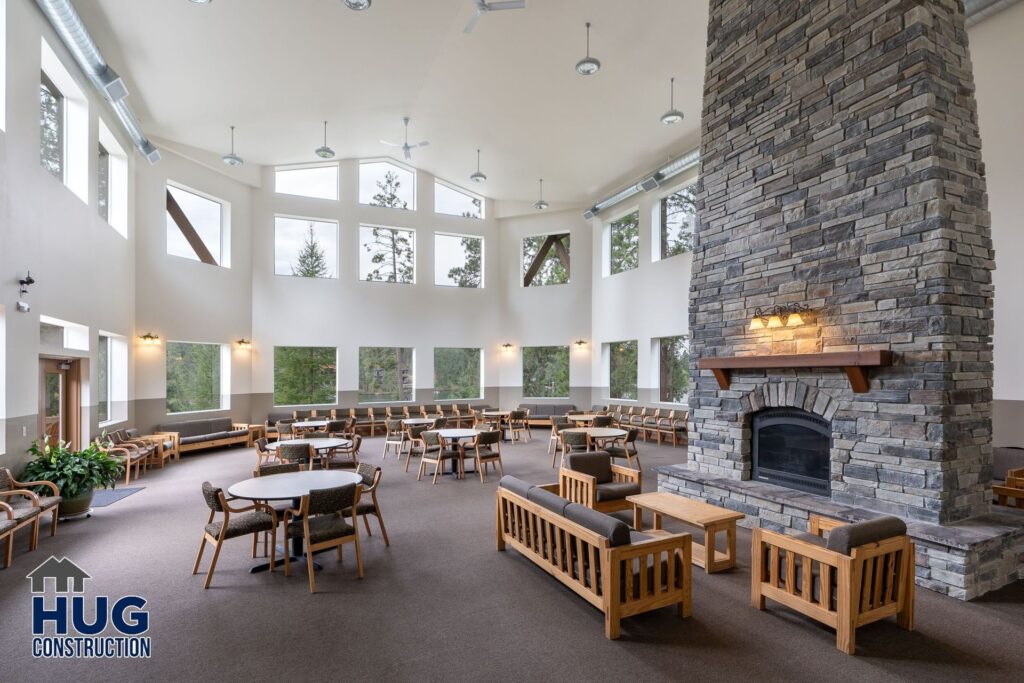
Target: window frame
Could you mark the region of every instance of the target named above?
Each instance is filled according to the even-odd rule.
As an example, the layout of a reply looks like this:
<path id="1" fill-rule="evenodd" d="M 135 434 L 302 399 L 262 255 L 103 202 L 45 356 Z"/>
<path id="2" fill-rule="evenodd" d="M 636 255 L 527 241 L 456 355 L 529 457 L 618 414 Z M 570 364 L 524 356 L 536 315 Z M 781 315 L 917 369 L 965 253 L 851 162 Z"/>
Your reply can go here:
<path id="1" fill-rule="evenodd" d="M 486 288 L 486 241 L 485 236 L 444 231 L 434 231 L 434 261 L 433 265 L 434 269 L 434 286 L 450 289 L 463 289 L 467 290 L 482 289 Z M 480 284 L 474 287 L 466 287 L 455 284 L 438 283 L 437 258 L 438 251 L 437 246 L 437 237 L 453 237 L 461 239 L 466 238 L 477 239 L 480 243 Z"/>
<path id="2" fill-rule="evenodd" d="M 518 260 L 520 264 L 518 271 L 518 281 L 520 289 L 527 289 L 569 285 L 573 282 L 572 275 L 572 230 L 556 230 L 523 235 L 519 242 Z M 565 282 L 541 284 L 525 284 L 525 277 L 528 269 L 525 261 L 524 246 L 525 240 L 541 237 L 547 237 L 553 235 L 568 235 L 570 244 L 567 249 L 569 255 L 570 263 L 568 278 Z"/>
<path id="3" fill-rule="evenodd" d="M 384 225 L 372 223 L 360 222 L 357 229 L 358 260 L 358 281 L 372 284 L 395 285 L 417 285 L 418 269 L 418 231 L 414 228 Z M 408 281 L 391 282 L 386 280 L 372 280 L 364 277 L 362 269 L 362 260 L 364 243 L 362 237 L 364 228 L 373 229 L 382 229 L 403 231 L 412 233 L 412 279 Z"/>
<path id="4" fill-rule="evenodd" d="M 271 255 L 271 271 L 273 276 L 293 279 L 317 281 L 323 281 L 340 280 L 341 260 L 341 226 L 338 220 L 295 215 L 276 212 L 273 214 L 274 222 L 273 231 L 274 243 Z M 333 256 L 334 274 L 329 277 L 310 277 L 291 274 L 277 274 L 277 220 L 280 218 L 288 220 L 310 221 L 318 223 L 332 224 L 335 229 L 335 247 Z"/>
<path id="5" fill-rule="evenodd" d="M 231 404 L 230 380 L 231 376 L 231 352 L 230 345 L 218 342 L 185 341 L 181 340 L 168 340 L 164 346 L 165 367 L 164 371 L 165 389 L 164 393 L 165 407 L 165 414 L 169 416 L 174 415 L 201 414 L 219 412 L 230 410 Z M 219 389 L 220 393 L 219 400 L 219 407 L 206 409 L 178 411 L 170 412 L 167 405 L 167 371 L 168 365 L 167 361 L 170 353 L 171 344 L 185 344 L 215 346 L 219 347 Z"/>
<path id="6" fill-rule="evenodd" d="M 670 189 L 659 193 L 652 208 L 651 237 L 651 256 L 652 262 L 666 261 L 675 257 L 693 253 L 692 250 L 669 256 L 663 258 L 664 232 L 665 228 L 664 217 L 664 206 L 667 198 L 697 184 L 701 178 L 698 174 L 691 178 L 675 185 Z M 690 233 L 695 236 L 696 224 L 696 216 Z"/>
<path id="7" fill-rule="evenodd" d="M 450 182 L 434 177 L 434 213 L 438 215 L 447 216 L 451 216 L 468 220 L 486 220 L 486 200 L 483 196 L 473 193 Z M 480 203 L 480 216 L 465 216 L 461 214 L 456 214 L 438 211 L 437 208 L 437 189 L 438 185 L 442 187 L 465 196 L 473 200 L 478 200 Z"/>
<path id="8" fill-rule="evenodd" d="M 571 398 L 572 384 L 572 359 L 570 345 L 548 344 L 538 344 L 534 345 L 523 345 L 521 348 L 520 361 L 521 359 L 520 376 L 520 380 L 524 400 L 561 400 Z M 526 350 L 536 348 L 556 348 L 565 350 L 567 358 L 568 375 L 567 382 L 567 390 L 565 396 L 531 396 L 527 394 L 525 389 L 526 385 L 525 377 L 526 361 Z"/>
<path id="9" fill-rule="evenodd" d="M 357 203 L 361 206 L 372 207 L 376 209 L 381 209 L 397 211 L 409 211 L 413 212 L 418 210 L 417 202 L 418 186 L 417 169 L 389 157 L 364 158 L 358 161 L 357 178 Z M 410 173 L 412 177 L 411 201 L 406 208 L 396 207 L 390 207 L 364 202 L 360 192 L 363 166 L 371 164 L 381 164 L 381 163 L 390 165 L 403 171 Z"/>
<path id="10" fill-rule="evenodd" d="M 602 260 L 602 277 L 611 277 L 639 269 L 641 265 L 641 212 L 639 206 L 633 206 L 627 209 L 617 212 L 608 220 L 604 223 L 602 231 L 602 251 L 604 256 Z M 636 239 L 636 263 L 634 267 L 613 271 L 612 265 L 612 232 L 616 223 L 633 214 L 637 216 Z"/>
<path id="11" fill-rule="evenodd" d="M 324 201 L 339 202 L 341 199 L 341 175 L 339 162 L 315 162 L 299 164 L 281 165 L 273 167 L 274 175 L 274 181 L 273 194 L 278 195 Z M 300 171 L 314 169 L 321 169 L 323 168 L 333 168 L 335 177 L 334 180 L 334 197 L 322 197 L 305 194 L 299 194 L 277 190 L 277 177 L 280 172 Z"/>
<path id="12" fill-rule="evenodd" d="M 168 178 L 165 182 L 165 191 L 172 187 L 176 189 L 216 203 L 220 206 L 220 257 L 216 264 L 205 264 L 198 258 L 192 258 L 169 253 L 166 235 L 165 231 L 165 255 L 206 266 L 211 266 L 230 269 L 231 239 L 231 205 L 229 201 Z M 165 218 L 173 221 L 165 208 Z"/>

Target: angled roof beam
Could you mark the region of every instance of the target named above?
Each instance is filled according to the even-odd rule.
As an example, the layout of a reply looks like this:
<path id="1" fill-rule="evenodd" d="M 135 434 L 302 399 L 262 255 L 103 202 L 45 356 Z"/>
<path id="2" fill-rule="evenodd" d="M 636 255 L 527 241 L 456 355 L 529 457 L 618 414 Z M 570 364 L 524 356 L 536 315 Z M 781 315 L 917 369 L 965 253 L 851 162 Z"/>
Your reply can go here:
<path id="1" fill-rule="evenodd" d="M 211 265 L 218 265 L 213 256 L 169 190 L 166 190 L 166 197 L 167 211 L 201 262 Z"/>

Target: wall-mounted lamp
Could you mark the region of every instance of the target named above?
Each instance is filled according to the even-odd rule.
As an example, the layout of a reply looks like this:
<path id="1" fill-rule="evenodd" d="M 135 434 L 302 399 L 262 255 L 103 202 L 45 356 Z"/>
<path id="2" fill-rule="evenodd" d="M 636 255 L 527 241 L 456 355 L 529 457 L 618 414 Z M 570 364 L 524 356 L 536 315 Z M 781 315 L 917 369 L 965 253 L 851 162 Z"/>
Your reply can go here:
<path id="1" fill-rule="evenodd" d="M 501 345 L 501 348 L 505 351 L 511 351 L 514 347 L 513 343 L 507 342 L 506 342 Z"/>
<path id="2" fill-rule="evenodd" d="M 809 307 L 802 304 L 792 304 L 784 306 L 774 306 L 769 309 L 756 308 L 748 329 L 754 331 L 765 329 L 776 329 L 784 327 L 796 327 L 805 324 L 801 314 L 809 312 Z"/>
<path id="3" fill-rule="evenodd" d="M 143 345 L 150 345 L 148 346 L 160 345 L 160 337 L 148 332 L 139 337 Z"/>
<path id="4" fill-rule="evenodd" d="M 242 338 L 236 341 L 237 348 L 241 350 L 249 350 L 253 347 L 251 341 L 245 338 Z"/>
<path id="5" fill-rule="evenodd" d="M 19 279 L 19 299 L 16 304 L 16 310 L 22 313 L 27 313 L 31 311 L 31 307 L 28 302 L 21 300 L 21 297 L 27 295 L 29 286 L 35 283 L 34 279 L 31 275 L 30 271 L 26 271 L 26 276 Z"/>
<path id="6" fill-rule="evenodd" d="M 577 339 L 574 343 L 577 348 L 581 348 L 581 349 L 587 345 L 587 341 L 582 339 Z"/>

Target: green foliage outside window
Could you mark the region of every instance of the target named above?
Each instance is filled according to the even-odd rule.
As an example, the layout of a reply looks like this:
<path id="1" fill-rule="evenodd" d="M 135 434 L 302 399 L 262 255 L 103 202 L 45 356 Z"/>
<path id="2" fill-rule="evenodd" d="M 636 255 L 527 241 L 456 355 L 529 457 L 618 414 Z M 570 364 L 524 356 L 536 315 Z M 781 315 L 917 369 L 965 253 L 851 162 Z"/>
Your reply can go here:
<path id="1" fill-rule="evenodd" d="M 335 347 L 274 347 L 274 402 L 277 406 L 331 404 L 337 401 L 337 353 Z"/>
<path id="2" fill-rule="evenodd" d="M 693 234 L 696 217 L 696 203 L 697 183 L 693 183 L 666 197 L 661 200 L 661 259 L 681 254 L 691 252 L 693 247 Z"/>
<path id="3" fill-rule="evenodd" d="M 615 274 L 637 268 L 639 264 L 639 211 L 636 211 L 614 221 L 610 225 L 610 273 Z"/>
<path id="4" fill-rule="evenodd" d="M 689 374 L 689 361 L 688 338 L 684 335 L 679 336 L 665 337 L 660 339 L 660 362 L 659 366 L 660 386 L 660 401 L 668 403 L 684 403 L 688 394 Z"/>
<path id="5" fill-rule="evenodd" d="M 609 344 L 610 355 L 609 356 L 610 394 L 611 399 L 634 400 L 638 399 L 638 341 L 630 341 L 614 342 Z"/>
<path id="6" fill-rule="evenodd" d="M 61 93 L 46 75 L 42 72 L 39 90 L 40 114 L 40 159 L 42 167 L 58 179 L 63 179 L 63 139 L 64 117 L 64 99 Z"/>
<path id="7" fill-rule="evenodd" d="M 463 251 L 464 265 L 449 269 L 447 275 L 449 280 L 456 286 L 473 288 L 480 287 L 482 280 L 482 251 L 483 239 L 464 236 L 460 238 L 460 245 Z"/>
<path id="8" fill-rule="evenodd" d="M 569 398 L 569 346 L 564 346 L 523 347 L 523 396 L 529 398 Z"/>
<path id="9" fill-rule="evenodd" d="M 166 400 L 168 413 L 177 413 L 221 409 L 221 346 L 217 344 L 209 344 L 178 342 L 168 342 L 166 349 Z"/>
<path id="10" fill-rule="evenodd" d="M 481 398 L 481 350 L 477 348 L 434 348 L 434 400 L 468 400 Z"/>
<path id="11" fill-rule="evenodd" d="M 359 347 L 359 395 L 358 399 L 359 403 L 380 402 L 412 401 L 414 392 L 413 381 L 413 349 L 397 347 Z"/>
<path id="12" fill-rule="evenodd" d="M 99 335 L 97 358 L 97 402 L 98 422 L 102 423 L 110 420 L 110 404 L 109 389 L 110 377 L 109 373 L 110 357 L 110 337 Z"/>
<path id="13" fill-rule="evenodd" d="M 559 257 L 556 248 L 552 247 L 547 252 L 538 271 L 527 286 L 541 286 L 563 284 L 568 283 L 570 278 L 569 270 Z M 544 243 L 552 235 L 540 235 L 523 239 L 523 274 L 526 275 L 537 256 Z M 558 236 L 568 254 L 570 248 L 570 236 L 567 232 Z"/>
<path id="14" fill-rule="evenodd" d="M 316 237 L 314 227 L 310 223 L 304 243 L 296 259 L 296 263 L 291 267 L 293 276 L 313 278 L 331 278 L 332 274 L 326 254 Z"/>

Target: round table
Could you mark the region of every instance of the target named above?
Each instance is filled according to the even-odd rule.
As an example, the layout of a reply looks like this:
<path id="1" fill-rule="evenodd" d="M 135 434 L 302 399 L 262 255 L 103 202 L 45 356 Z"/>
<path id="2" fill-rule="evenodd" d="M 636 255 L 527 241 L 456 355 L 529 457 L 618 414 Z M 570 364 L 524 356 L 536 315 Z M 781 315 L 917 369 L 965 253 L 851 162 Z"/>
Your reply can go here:
<path id="1" fill-rule="evenodd" d="M 339 470 L 316 470 L 285 473 L 251 478 L 235 483 L 228 488 L 228 494 L 235 498 L 258 501 L 291 500 L 294 508 L 299 508 L 302 497 L 308 495 L 311 490 L 335 487 L 362 483 L 362 477 L 354 472 Z M 292 537 L 291 561 L 302 561 L 304 556 L 303 547 L 303 536 Z M 250 572 L 255 573 L 268 570 L 271 566 L 268 562 L 251 567 Z M 282 566 L 285 560 L 279 559 L 275 566 Z M 311 440 L 300 440 L 304 442 Z"/>
<path id="2" fill-rule="evenodd" d="M 502 434 L 502 441 L 509 441 L 507 434 L 507 421 L 512 411 L 490 410 L 486 410 L 481 412 L 482 415 L 486 417 L 497 417 L 498 427 Z M 505 423 L 505 427 L 501 426 L 504 421 Z"/>
<path id="3" fill-rule="evenodd" d="M 403 424 L 409 426 L 413 426 L 433 424 L 435 420 L 432 418 L 406 418 L 402 420 Z"/>
<path id="4" fill-rule="evenodd" d="M 317 420 L 299 421 L 292 423 L 293 429 L 305 430 L 312 429 L 324 429 L 328 424 L 328 420 Z"/>
<path id="5" fill-rule="evenodd" d="M 289 439 L 281 441 L 269 443 L 266 447 L 268 451 L 276 451 L 280 445 L 297 445 L 312 444 L 316 451 L 334 450 L 340 448 L 346 448 L 351 445 L 351 441 L 347 439 L 335 438 L 315 438 L 311 439 Z"/>
<path id="6" fill-rule="evenodd" d="M 475 438 L 479 433 L 477 430 L 464 428 L 446 428 L 437 430 L 437 434 L 444 439 L 452 441 L 457 445 L 460 439 Z M 454 459 L 451 466 L 452 469 L 451 474 L 458 475 L 458 470 Z"/>
<path id="7" fill-rule="evenodd" d="M 581 433 L 587 433 L 593 441 L 605 441 L 627 436 L 627 431 L 619 428 L 601 427 L 575 427 L 573 428 L 564 428 L 559 431 L 562 433 L 568 432 Z"/>
<path id="8" fill-rule="evenodd" d="M 572 415 L 567 415 L 568 419 L 575 422 L 582 422 L 591 423 L 595 418 L 600 416 L 597 414 L 570 414 Z"/>

